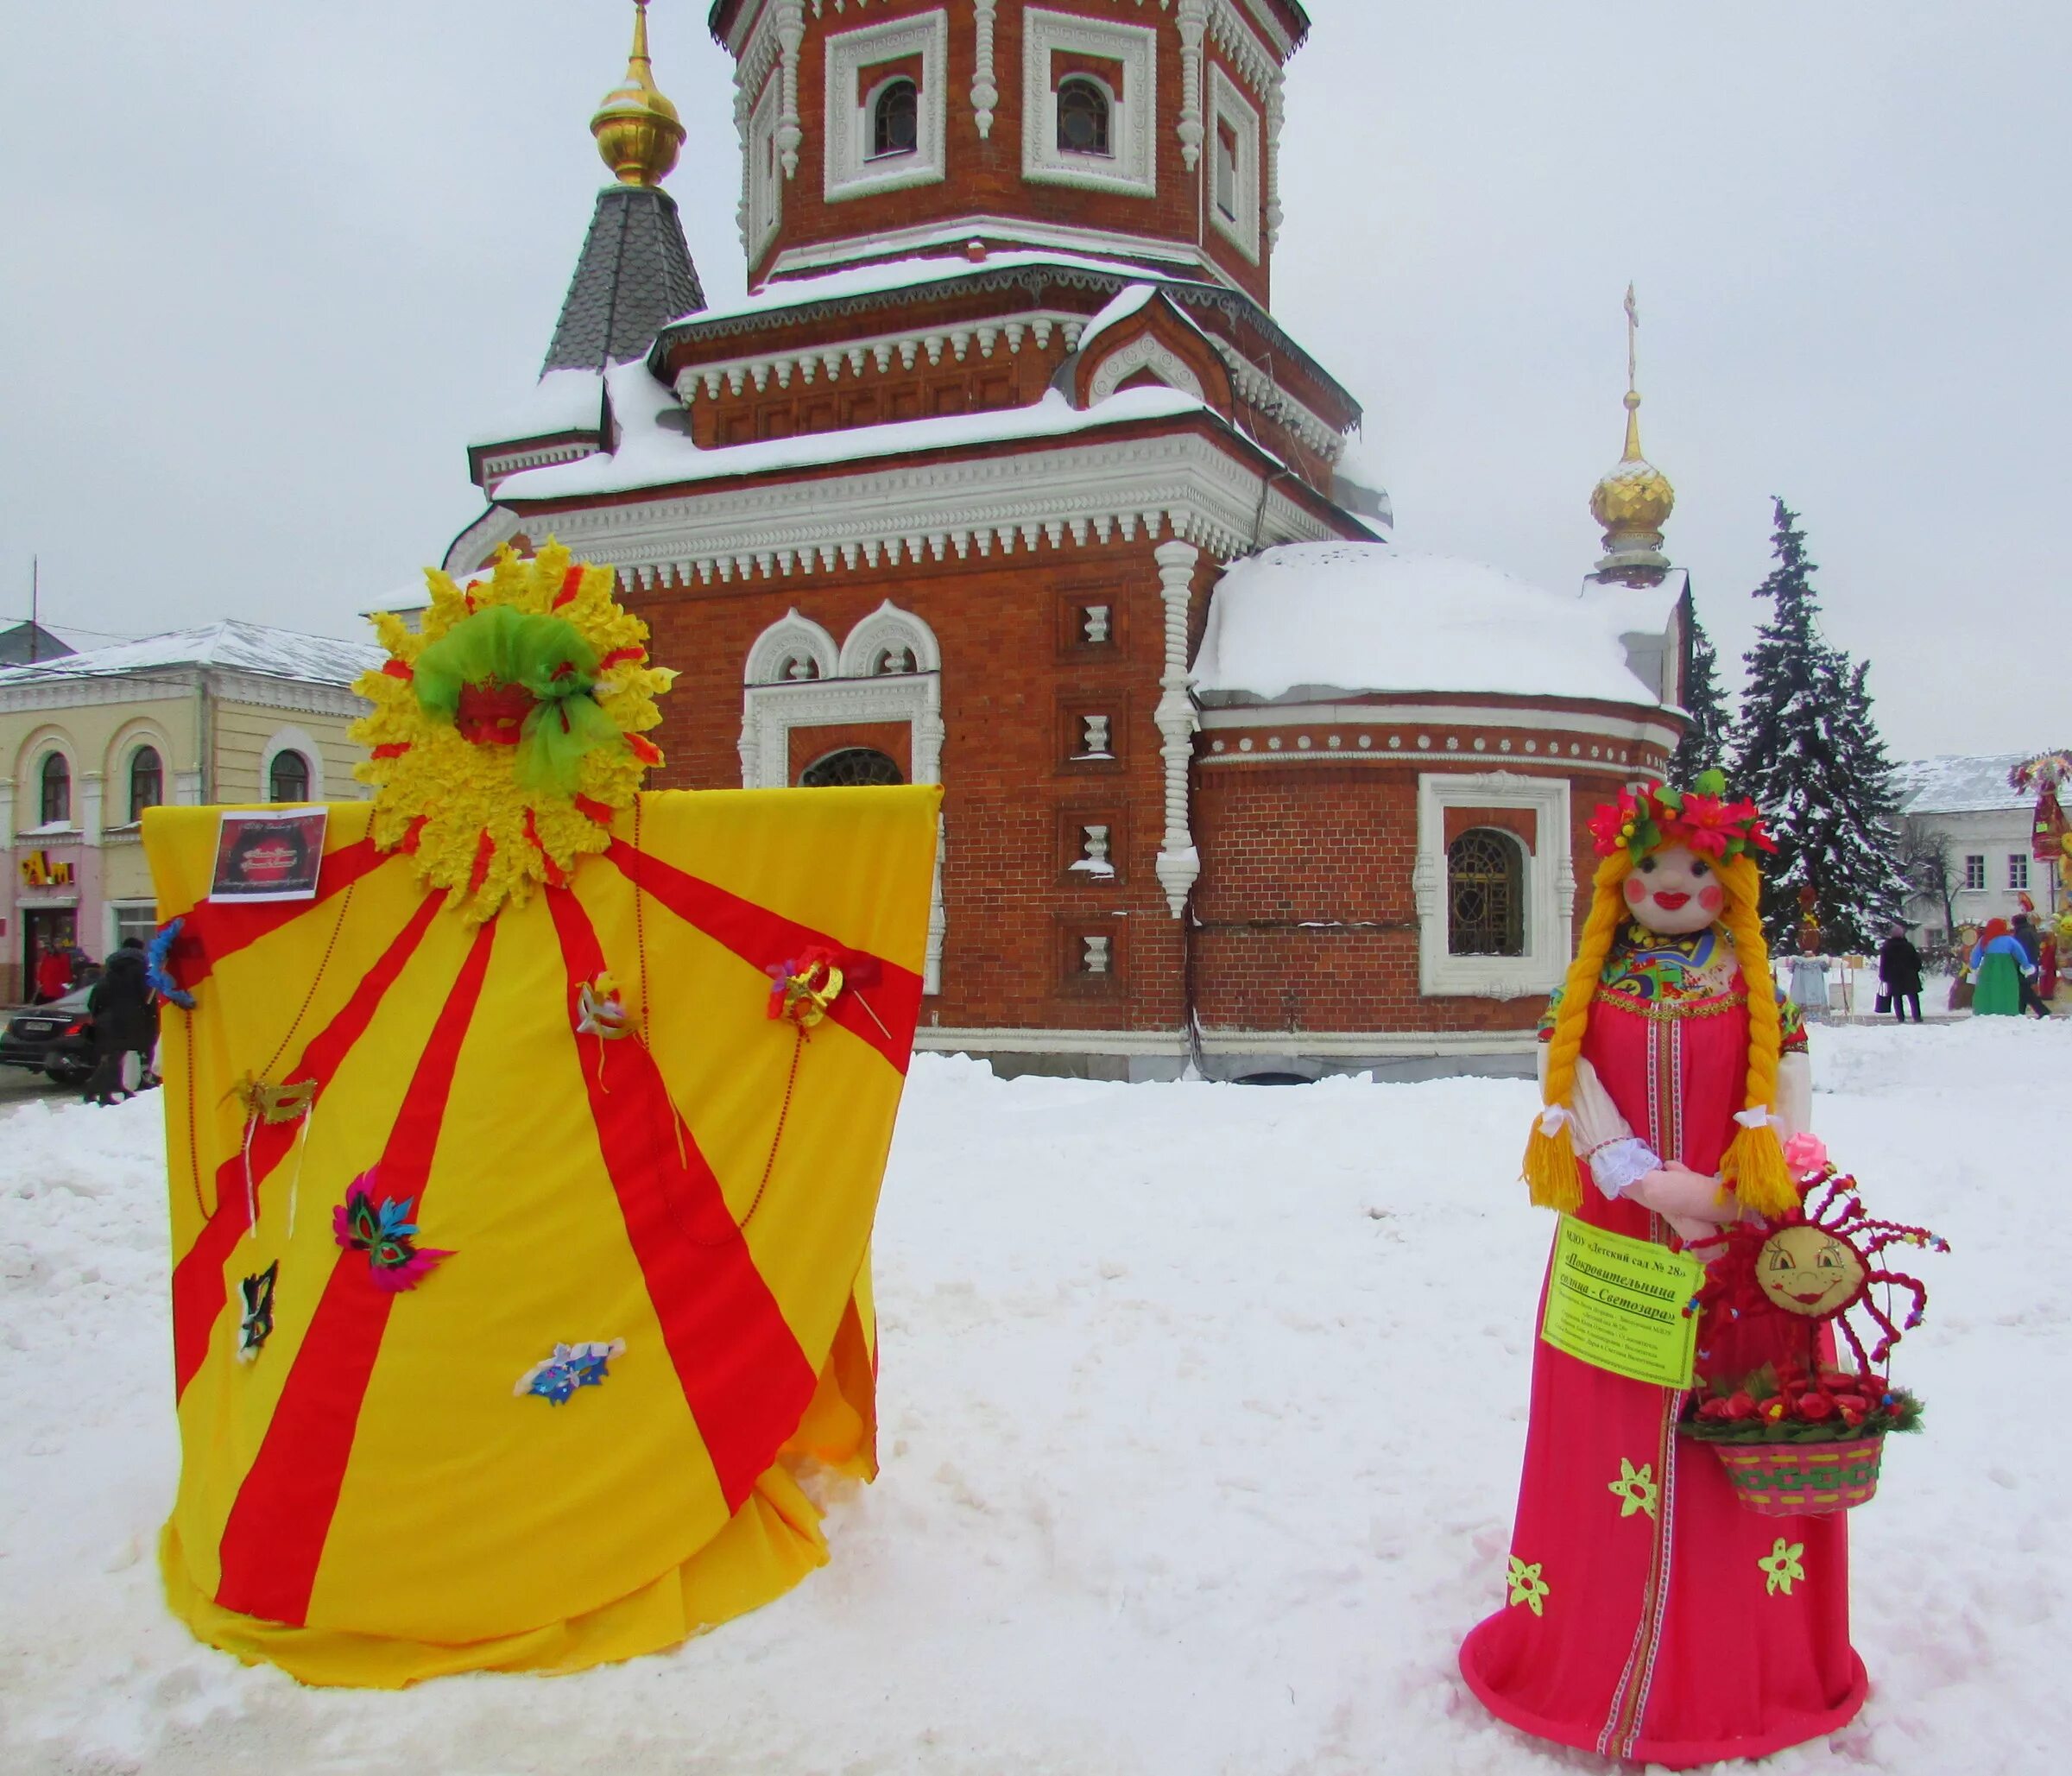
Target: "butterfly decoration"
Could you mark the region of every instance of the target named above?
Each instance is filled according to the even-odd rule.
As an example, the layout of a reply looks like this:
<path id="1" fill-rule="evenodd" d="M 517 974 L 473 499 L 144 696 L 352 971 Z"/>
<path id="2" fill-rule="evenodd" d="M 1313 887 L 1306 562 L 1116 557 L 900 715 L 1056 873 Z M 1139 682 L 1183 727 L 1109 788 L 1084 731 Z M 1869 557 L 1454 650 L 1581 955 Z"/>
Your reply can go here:
<path id="1" fill-rule="evenodd" d="M 614 977 L 608 972 L 602 972 L 578 988 L 577 1033 L 605 1040 L 617 1040 L 632 1033 L 631 1014 L 622 1000 Z"/>
<path id="2" fill-rule="evenodd" d="M 278 1259 L 257 1274 L 243 1278 L 239 1286 L 242 1307 L 237 1354 L 239 1362 L 253 1362 L 274 1330 L 275 1303 L 279 1268 Z"/>
<path id="3" fill-rule="evenodd" d="M 626 1342 L 622 1338 L 610 1341 L 555 1344 L 552 1356 L 527 1368 L 514 1387 L 514 1396 L 538 1395 L 555 1406 L 566 1403 L 580 1387 L 600 1386 L 608 1376 L 608 1361 L 623 1355 Z"/>
<path id="4" fill-rule="evenodd" d="M 341 1248 L 365 1253 L 374 1286 L 391 1293 L 414 1288 L 452 1251 L 420 1247 L 416 1242 L 420 1228 L 409 1218 L 414 1199 L 374 1198 L 376 1172 L 370 1170 L 355 1179 L 344 1202 L 334 1208 L 334 1239 Z"/>

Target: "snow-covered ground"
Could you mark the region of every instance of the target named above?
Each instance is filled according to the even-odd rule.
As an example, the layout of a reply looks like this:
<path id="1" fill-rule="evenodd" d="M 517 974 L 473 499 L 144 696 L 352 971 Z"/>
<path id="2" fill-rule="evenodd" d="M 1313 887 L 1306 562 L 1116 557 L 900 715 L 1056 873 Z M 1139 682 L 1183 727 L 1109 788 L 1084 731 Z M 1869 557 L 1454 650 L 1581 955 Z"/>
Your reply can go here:
<path id="1" fill-rule="evenodd" d="M 1462 1631 L 1503 1597 L 1499 1583 L 1521 1440 L 1532 1305 L 1550 1227 L 1513 1183 L 1530 1089 L 1492 1081 L 1273 1089 L 998 1081 L 967 1061 L 922 1059 L 904 1111 L 880 1225 L 884 1476 L 831 1499 L 834 1563 L 774 1606 L 669 1655 L 571 1678 L 448 1678 L 401 1695 L 312 1691 L 197 1646 L 161 1609 L 151 1547 L 174 1479 L 156 1103 L 107 1111 L 31 1103 L 0 1125 L 0 1767 L 8 1772 L 298 1773 L 956 1773 L 1172 1776 L 1540 1772 L 1603 1767 L 1498 1727 L 1465 1694 L 1452 1662 Z M 1954 1255 L 1922 1260 L 1934 1300 L 1897 1370 L 1930 1401 L 1930 1433 L 1890 1451 L 1884 1494 L 1854 1516 L 1856 1632 L 1875 1690 L 1857 1724 L 1765 1770 L 2028 1776 L 2063 1768 L 2072 1741 L 2072 1443 L 2054 1417 L 2072 1360 L 2072 1228 L 2063 1210 L 2072 1027 L 1999 1021 L 1821 1032 L 1819 1128 L 1886 1214 L 1946 1232 Z"/>

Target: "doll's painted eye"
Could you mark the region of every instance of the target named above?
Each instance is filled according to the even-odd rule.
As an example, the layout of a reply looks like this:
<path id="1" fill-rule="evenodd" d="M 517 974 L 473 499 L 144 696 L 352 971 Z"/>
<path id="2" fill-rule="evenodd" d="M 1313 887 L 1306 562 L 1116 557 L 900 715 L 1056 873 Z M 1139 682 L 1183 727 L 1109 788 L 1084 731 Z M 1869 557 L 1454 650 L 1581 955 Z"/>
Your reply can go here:
<path id="1" fill-rule="evenodd" d="M 1652 856 L 1643 859 L 1638 866 L 1641 873 L 1651 874 L 1656 871 L 1658 865 L 1657 859 Z"/>
<path id="2" fill-rule="evenodd" d="M 1691 866 L 1693 876 L 1703 877 L 1711 874 L 1710 866 L 1703 859 L 1695 859 Z"/>

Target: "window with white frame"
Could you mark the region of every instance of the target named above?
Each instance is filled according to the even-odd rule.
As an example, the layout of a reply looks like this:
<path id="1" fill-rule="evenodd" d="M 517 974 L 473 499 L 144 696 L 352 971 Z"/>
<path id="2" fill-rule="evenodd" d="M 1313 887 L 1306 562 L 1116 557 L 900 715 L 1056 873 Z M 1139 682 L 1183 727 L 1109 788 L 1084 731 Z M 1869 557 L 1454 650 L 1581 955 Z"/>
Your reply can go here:
<path id="1" fill-rule="evenodd" d="M 1569 847 L 1570 794 L 1568 781 L 1500 772 L 1428 773 L 1418 779 L 1418 852 L 1412 886 L 1418 919 L 1419 991 L 1427 996 L 1475 996 L 1507 999 L 1546 993 L 1560 983 L 1570 958 L 1575 880 Z M 1450 811 L 1456 811 L 1454 837 L 1447 837 Z M 1500 828 L 1486 818 L 1494 810 L 1504 821 Z M 1517 835 L 1519 827 L 1533 835 L 1529 844 Z"/>
<path id="2" fill-rule="evenodd" d="M 1155 28 L 1031 8 L 1023 16 L 1023 173 L 1027 180 L 1149 197 L 1157 193 L 1157 32 Z"/>
<path id="3" fill-rule="evenodd" d="M 761 255 L 774 237 L 781 218 L 783 177 L 777 140 L 781 116 L 781 79 L 773 76 L 751 111 L 747 128 L 746 161 L 747 170 L 746 216 L 747 250 L 751 260 Z"/>
<path id="4" fill-rule="evenodd" d="M 1967 890 L 1984 890 L 1987 885 L 1986 858 L 1982 854 L 1969 854 L 1964 859 L 1963 888 Z"/>
<path id="5" fill-rule="evenodd" d="M 109 948 L 111 951 L 132 938 L 147 945 L 155 934 L 157 925 L 155 905 L 152 901 L 112 902 L 108 908 L 111 924 Z"/>
<path id="6" fill-rule="evenodd" d="M 1210 222 L 1249 260 L 1257 262 L 1260 250 L 1260 161 L 1261 123 L 1259 111 L 1220 66 L 1210 66 Z"/>
<path id="7" fill-rule="evenodd" d="M 72 776 L 70 762 L 64 752 L 54 749 L 44 757 L 40 769 L 40 806 L 41 825 L 47 826 L 72 822 Z"/>
<path id="8" fill-rule="evenodd" d="M 939 10 L 835 33 L 825 43 L 824 193 L 831 202 L 942 180 L 946 174 L 946 12 Z"/>
<path id="9" fill-rule="evenodd" d="M 2029 887 L 2030 858 L 2027 853 L 2010 853 L 2007 861 L 2007 887 L 2009 890 L 2026 891 Z"/>

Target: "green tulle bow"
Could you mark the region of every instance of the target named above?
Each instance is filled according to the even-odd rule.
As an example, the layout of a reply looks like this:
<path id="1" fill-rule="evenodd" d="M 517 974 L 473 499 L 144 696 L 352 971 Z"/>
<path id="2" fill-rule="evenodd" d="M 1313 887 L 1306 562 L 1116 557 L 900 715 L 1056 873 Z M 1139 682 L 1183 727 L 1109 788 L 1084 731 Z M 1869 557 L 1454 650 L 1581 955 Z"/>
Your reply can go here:
<path id="1" fill-rule="evenodd" d="M 456 717 L 463 686 L 521 686 L 538 700 L 524 721 L 516 750 L 515 776 L 528 789 L 572 796 L 578 788 L 582 760 L 597 747 L 623 743 L 623 735 L 593 698 L 598 655 L 573 624 L 556 616 L 524 613 L 500 604 L 473 613 L 424 650 L 414 666 L 414 685 L 420 708 L 451 722 Z"/>

